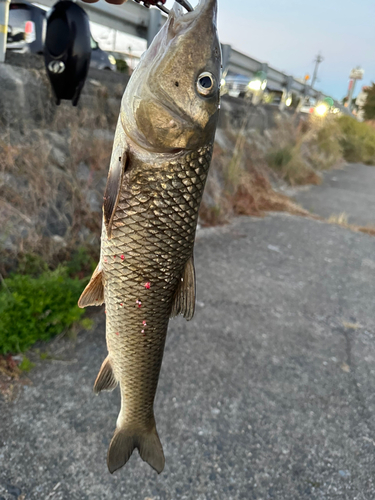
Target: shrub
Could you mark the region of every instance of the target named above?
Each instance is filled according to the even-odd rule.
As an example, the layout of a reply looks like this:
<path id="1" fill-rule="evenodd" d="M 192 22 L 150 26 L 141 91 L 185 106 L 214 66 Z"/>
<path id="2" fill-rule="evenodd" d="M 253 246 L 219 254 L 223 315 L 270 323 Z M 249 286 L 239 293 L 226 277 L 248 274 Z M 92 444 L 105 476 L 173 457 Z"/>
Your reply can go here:
<path id="1" fill-rule="evenodd" d="M 67 268 L 62 266 L 53 271 L 44 271 L 39 277 L 17 274 L 3 280 L 0 290 L 0 354 L 23 352 L 38 340 L 47 340 L 67 330 L 75 323 L 79 321 L 85 311 L 77 307 L 78 298 L 88 280 L 73 279 L 69 277 Z"/>
<path id="2" fill-rule="evenodd" d="M 291 146 L 286 146 L 279 149 L 275 149 L 268 154 L 268 161 L 271 166 L 276 169 L 282 171 L 288 163 L 292 160 L 293 154 Z"/>
<path id="3" fill-rule="evenodd" d="M 312 120 L 311 137 L 306 143 L 305 150 L 305 154 L 306 158 L 317 171 L 329 169 L 341 162 L 343 158 L 343 148 L 341 144 L 343 136 L 340 126 L 336 119 L 329 116 L 322 120 Z"/>
<path id="4" fill-rule="evenodd" d="M 369 86 L 366 91 L 367 95 L 366 101 L 363 107 L 364 112 L 366 121 L 367 120 L 374 120 L 375 118 L 375 84 L 373 83 L 370 88 Z"/>
<path id="5" fill-rule="evenodd" d="M 343 148 L 344 158 L 349 162 L 362 162 L 368 164 L 375 164 L 375 131 L 372 127 L 365 123 L 358 122 L 353 118 L 349 116 L 342 116 L 337 119 L 342 133 L 341 144 Z"/>
<path id="6" fill-rule="evenodd" d="M 271 150 L 267 156 L 267 160 L 270 167 L 279 173 L 283 178 L 286 181 L 291 185 L 314 184 L 320 184 L 320 178 L 302 157 L 301 148 L 298 144 L 295 148 L 288 146 Z"/>

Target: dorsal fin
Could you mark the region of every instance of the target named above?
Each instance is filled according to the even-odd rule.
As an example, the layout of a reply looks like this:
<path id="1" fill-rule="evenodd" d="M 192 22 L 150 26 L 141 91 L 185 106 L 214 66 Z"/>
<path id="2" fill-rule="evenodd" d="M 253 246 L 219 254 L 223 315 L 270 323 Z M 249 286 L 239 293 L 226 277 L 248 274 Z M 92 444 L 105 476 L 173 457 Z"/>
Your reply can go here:
<path id="1" fill-rule="evenodd" d="M 172 307 L 171 316 L 172 317 L 182 314 L 187 320 L 191 320 L 195 311 L 195 298 L 196 294 L 194 260 L 193 262 L 193 255 L 187 262 L 181 277 L 181 280 L 176 291 Z"/>
<path id="2" fill-rule="evenodd" d="M 121 190 L 123 175 L 128 166 L 129 160 L 129 155 L 125 150 L 120 155 L 118 154 L 119 148 L 113 152 L 105 190 L 103 206 L 104 221 L 108 239 L 111 239 L 113 216 L 114 218 L 115 211 L 118 204 Z"/>

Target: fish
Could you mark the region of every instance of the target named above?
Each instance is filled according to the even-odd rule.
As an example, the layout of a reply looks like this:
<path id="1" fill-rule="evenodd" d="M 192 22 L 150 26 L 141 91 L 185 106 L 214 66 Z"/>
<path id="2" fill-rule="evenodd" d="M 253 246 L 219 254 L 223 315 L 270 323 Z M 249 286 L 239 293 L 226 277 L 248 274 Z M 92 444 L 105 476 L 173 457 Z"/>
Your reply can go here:
<path id="1" fill-rule="evenodd" d="M 196 283 L 193 254 L 199 208 L 211 160 L 220 102 L 221 53 L 216 26 L 218 0 L 201 0 L 194 11 L 186 13 L 175 3 L 166 22 L 136 67 L 123 95 L 104 196 L 100 260 L 78 303 L 79 307 L 106 304 L 106 339 L 108 354 L 102 365 L 94 385 L 94 392 L 109 391 L 120 385 L 121 407 L 107 455 L 108 470 L 112 473 L 125 465 L 136 447 L 142 459 L 160 474 L 165 464 L 163 449 L 157 432 L 153 406 L 161 367 L 169 319 L 182 314 L 188 321 L 194 316 Z"/>

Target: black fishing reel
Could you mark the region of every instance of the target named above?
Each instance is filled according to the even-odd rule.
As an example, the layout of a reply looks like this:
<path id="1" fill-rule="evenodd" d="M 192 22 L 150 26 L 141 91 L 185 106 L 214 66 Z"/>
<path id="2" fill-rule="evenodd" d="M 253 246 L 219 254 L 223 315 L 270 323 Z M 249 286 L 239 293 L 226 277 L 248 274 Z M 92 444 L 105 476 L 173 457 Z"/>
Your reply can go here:
<path id="1" fill-rule="evenodd" d="M 50 80 L 55 97 L 55 101 L 58 106 L 61 100 L 72 100 L 73 107 L 77 105 L 83 87 L 88 73 L 91 55 L 91 37 L 88 17 L 85 11 L 78 5 L 70 0 L 61 0 L 53 6 L 47 17 L 47 27 L 44 50 L 45 63 L 48 76 Z"/>

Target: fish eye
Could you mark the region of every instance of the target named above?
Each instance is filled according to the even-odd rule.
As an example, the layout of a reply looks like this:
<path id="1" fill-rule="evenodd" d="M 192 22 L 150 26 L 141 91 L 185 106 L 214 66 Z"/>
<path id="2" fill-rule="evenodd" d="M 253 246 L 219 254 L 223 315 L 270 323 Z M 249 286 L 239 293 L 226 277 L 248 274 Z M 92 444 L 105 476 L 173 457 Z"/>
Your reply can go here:
<path id="1" fill-rule="evenodd" d="M 214 76 L 210 73 L 209 72 L 205 72 L 201 74 L 200 74 L 197 81 L 197 87 L 198 93 L 204 96 L 209 96 L 212 92 L 214 88 L 215 84 L 215 80 Z"/>

